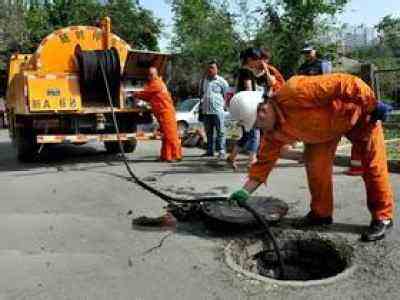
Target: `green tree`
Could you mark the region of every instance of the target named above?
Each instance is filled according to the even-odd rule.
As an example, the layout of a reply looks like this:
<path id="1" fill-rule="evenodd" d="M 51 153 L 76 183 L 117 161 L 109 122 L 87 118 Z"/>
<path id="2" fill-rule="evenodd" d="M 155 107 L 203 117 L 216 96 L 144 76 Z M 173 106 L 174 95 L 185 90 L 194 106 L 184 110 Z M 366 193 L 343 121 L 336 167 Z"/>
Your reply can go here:
<path id="1" fill-rule="evenodd" d="M 158 39 L 161 33 L 162 25 L 161 20 L 155 17 L 152 12 L 139 6 L 137 1 L 127 0 L 110 0 L 105 5 L 102 14 L 104 16 L 106 15 L 111 17 L 113 26 L 113 31 L 117 33 L 122 38 L 129 43 L 135 48 L 153 50 L 159 50 L 158 43 Z"/>
<path id="2" fill-rule="evenodd" d="M 384 47 L 388 47 L 392 52 L 395 57 L 400 57 L 400 18 L 395 18 L 390 15 L 386 15 L 382 20 L 376 27 L 380 36 L 382 42 Z"/>
<path id="3" fill-rule="evenodd" d="M 95 0 L 45 0 L 43 8 L 47 11 L 48 17 L 49 29 L 52 30 L 72 25 L 90 25 L 94 24 L 101 14 L 102 5 L 99 1 Z"/>
<path id="4" fill-rule="evenodd" d="M 270 47 L 280 68 L 287 77 L 293 75 L 298 66 L 300 58 L 299 51 L 306 42 L 316 40 L 324 30 L 328 28 L 331 18 L 342 11 L 348 0 L 334 0 L 330 1 L 322 0 L 283 0 L 277 1 L 267 0 L 263 0 L 263 6 L 260 12 L 264 17 L 264 21 L 255 39 L 255 43 L 259 45 L 266 45 Z"/>
<path id="5" fill-rule="evenodd" d="M 42 4 L 37 2 L 33 2 L 26 10 L 24 18 L 25 27 L 26 27 L 28 38 L 26 42 L 23 46 L 25 52 L 30 53 L 34 52 L 37 46 L 45 36 L 49 34 L 53 30 L 53 26 L 49 22 L 49 13 Z"/>
<path id="6" fill-rule="evenodd" d="M 197 85 L 204 74 L 204 70 L 207 63 L 215 58 L 219 64 L 222 75 L 227 74 L 231 74 L 237 64 L 240 38 L 234 28 L 234 18 L 229 12 L 227 1 L 217 2 L 209 0 L 172 0 L 170 2 L 174 16 L 174 28 L 171 48 L 177 55 L 174 61 L 174 87 L 180 90 L 175 92 L 181 96 L 188 96 L 197 92 Z"/>
<path id="7" fill-rule="evenodd" d="M 26 45 L 28 41 L 28 32 L 25 23 L 20 21 L 24 19 L 26 8 L 26 4 L 22 1 L 8 1 L 0 0 L 0 96 L 5 94 L 6 77 L 8 61 L 12 53 L 17 52 L 24 51 L 24 45 Z"/>

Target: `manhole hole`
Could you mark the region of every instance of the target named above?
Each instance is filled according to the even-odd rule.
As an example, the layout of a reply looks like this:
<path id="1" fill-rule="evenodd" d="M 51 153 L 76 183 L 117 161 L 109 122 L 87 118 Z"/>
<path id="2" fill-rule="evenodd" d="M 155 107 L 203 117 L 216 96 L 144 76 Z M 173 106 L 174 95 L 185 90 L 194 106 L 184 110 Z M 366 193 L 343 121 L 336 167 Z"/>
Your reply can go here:
<path id="1" fill-rule="evenodd" d="M 277 235 L 278 242 L 285 269 L 285 277 L 281 279 L 277 258 L 271 243 L 267 241 L 256 239 L 243 239 L 231 242 L 226 249 L 226 261 L 229 266 L 245 275 L 259 280 L 273 282 L 280 285 L 299 286 L 305 286 L 332 283 L 350 274 L 354 268 L 351 263 L 352 252 L 352 248 L 342 241 L 334 241 L 330 239 L 324 238 L 315 233 L 301 232 L 283 232 Z"/>

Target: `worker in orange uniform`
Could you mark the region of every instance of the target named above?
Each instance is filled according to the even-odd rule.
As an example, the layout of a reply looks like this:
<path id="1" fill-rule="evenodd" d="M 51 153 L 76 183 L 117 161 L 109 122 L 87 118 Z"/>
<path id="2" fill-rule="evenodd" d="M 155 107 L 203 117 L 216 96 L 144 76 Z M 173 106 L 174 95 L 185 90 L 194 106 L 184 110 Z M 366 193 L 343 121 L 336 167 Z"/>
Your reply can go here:
<path id="1" fill-rule="evenodd" d="M 231 194 L 230 200 L 240 204 L 246 201 L 250 196 L 267 178 L 279 156 L 281 148 L 285 145 L 294 141 L 303 141 L 305 145 L 305 162 L 311 196 L 311 210 L 302 221 L 302 225 L 328 225 L 332 223 L 333 207 L 332 167 L 338 142 L 344 134 L 356 147 L 363 149 L 362 162 L 365 172 L 363 176 L 367 193 L 367 205 L 372 216 L 372 220 L 369 227 L 361 236 L 363 241 L 372 241 L 382 239 L 393 226 L 393 220 L 394 200 L 387 167 L 387 160 L 382 126 L 380 120 L 384 120 L 390 110 L 388 106 L 376 100 L 373 92 L 368 85 L 355 76 L 344 74 L 329 74 L 320 76 L 293 76 L 276 95 L 267 99 L 258 106 L 256 125 L 266 132 L 259 154 L 259 161 L 250 167 L 249 178 L 243 188 Z"/>
<path id="2" fill-rule="evenodd" d="M 160 126 L 160 130 L 162 134 L 162 143 L 160 161 L 172 162 L 181 160 L 182 158 L 181 142 L 178 136 L 178 131 L 176 118 L 176 114 L 172 99 L 165 84 L 158 75 L 158 70 L 154 67 L 150 67 L 148 71 L 148 80 L 143 91 L 137 92 L 134 93 L 134 97 L 149 102 L 152 108 L 152 110 Z"/>
<path id="3" fill-rule="evenodd" d="M 254 91 L 262 88 L 266 94 L 276 92 L 284 85 L 285 81 L 282 75 L 276 68 L 269 64 L 271 56 L 269 50 L 251 47 L 241 52 L 240 57 L 242 66 L 239 70 L 236 91 L 238 93 L 245 91 Z M 248 106 L 240 104 L 234 106 L 240 107 L 240 111 L 235 111 L 235 108 L 229 111 L 239 117 L 241 123 L 247 123 L 247 127 L 242 125 L 242 136 L 236 143 L 227 159 L 228 164 L 234 169 L 237 169 L 236 159 L 241 150 L 245 147 L 249 154 L 249 166 L 257 161 L 257 154 L 259 143 L 259 137 L 260 133 L 258 129 L 253 128 L 257 103 L 259 102 L 255 93 L 251 95 L 243 93 L 235 98 L 240 102 L 247 98 Z M 249 114 L 250 110 L 254 110 L 254 114 Z"/>
<path id="4" fill-rule="evenodd" d="M 264 80 L 266 86 L 269 87 L 269 92 L 274 93 L 278 92 L 283 86 L 285 84 L 285 80 L 283 76 L 277 68 L 270 64 L 271 56 L 271 52 L 265 48 L 260 48 L 260 54 L 261 60 L 260 65 L 262 72 L 256 75 L 259 78 L 258 83 L 264 84 L 263 83 Z"/>

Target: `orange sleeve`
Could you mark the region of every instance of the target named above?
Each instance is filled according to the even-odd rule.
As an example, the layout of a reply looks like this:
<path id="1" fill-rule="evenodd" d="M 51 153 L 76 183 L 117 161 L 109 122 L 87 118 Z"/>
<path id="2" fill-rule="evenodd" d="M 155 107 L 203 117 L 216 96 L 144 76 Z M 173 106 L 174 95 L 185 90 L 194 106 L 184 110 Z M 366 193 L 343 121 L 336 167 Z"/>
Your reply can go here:
<path id="1" fill-rule="evenodd" d="M 280 155 L 281 149 L 285 144 L 285 143 L 279 140 L 272 138 L 268 136 L 264 136 L 263 141 L 262 141 L 258 155 L 258 161 L 250 167 L 249 174 L 249 179 L 262 183 L 264 183 L 267 179 L 274 166 Z"/>
<path id="2" fill-rule="evenodd" d="M 135 92 L 135 97 L 145 101 L 150 101 L 154 96 L 156 94 L 162 91 L 163 86 L 162 85 L 158 80 L 152 80 L 147 84 L 145 85 L 144 90 L 139 92 Z"/>
<path id="3" fill-rule="evenodd" d="M 371 87 L 368 86 L 364 81 L 359 78 L 355 76 L 348 75 L 344 75 L 345 77 L 340 86 L 339 97 L 343 102 L 353 103 L 361 107 L 363 113 L 371 113 L 375 108 L 377 104 L 377 100 L 374 92 Z"/>
<path id="4" fill-rule="evenodd" d="M 273 75 L 275 77 L 276 81 L 272 87 L 274 92 L 276 92 L 280 90 L 283 86 L 285 84 L 285 80 L 281 73 L 280 73 L 278 69 L 271 65 L 268 65 L 268 68 L 272 76 Z"/>

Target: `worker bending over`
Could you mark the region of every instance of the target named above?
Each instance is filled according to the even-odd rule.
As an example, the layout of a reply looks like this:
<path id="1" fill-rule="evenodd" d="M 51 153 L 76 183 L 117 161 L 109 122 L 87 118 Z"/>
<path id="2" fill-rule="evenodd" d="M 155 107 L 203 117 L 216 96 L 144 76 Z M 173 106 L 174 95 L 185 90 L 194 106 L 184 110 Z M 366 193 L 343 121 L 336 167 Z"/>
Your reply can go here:
<path id="1" fill-rule="evenodd" d="M 158 75 L 158 70 L 154 67 L 150 67 L 148 71 L 148 80 L 143 91 L 137 92 L 134 93 L 134 97 L 149 102 L 152 108 L 152 110 L 160 126 L 160 130 L 162 134 L 162 143 L 160 161 L 165 161 L 169 162 L 178 161 L 182 159 L 181 143 L 179 138 L 176 118 L 176 114 L 172 99 L 165 84 Z"/>
<path id="2" fill-rule="evenodd" d="M 363 241 L 372 241 L 384 238 L 387 232 L 393 225 L 394 200 L 388 174 L 386 152 L 382 126 L 380 120 L 384 119 L 389 111 L 389 107 L 382 103 L 377 101 L 371 88 L 360 79 L 354 76 L 343 74 L 330 74 L 319 76 L 293 76 L 276 95 L 266 99 L 258 106 L 256 125 L 266 132 L 259 153 L 259 160 L 249 169 L 249 178 L 244 187 L 231 195 L 230 200 L 240 203 L 247 201 L 251 193 L 264 183 L 276 162 L 283 146 L 294 141 L 301 141 L 305 143 L 305 163 L 311 197 L 311 210 L 302 221 L 303 225 L 328 225 L 332 223 L 333 207 L 333 195 L 332 176 L 333 162 L 337 146 L 340 139 L 344 135 L 352 142 L 353 146 L 362 149 L 362 163 L 365 170 L 363 177 L 366 187 L 368 208 L 372 216 L 372 220 L 368 229 L 361 236 Z"/>

